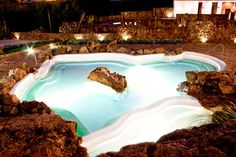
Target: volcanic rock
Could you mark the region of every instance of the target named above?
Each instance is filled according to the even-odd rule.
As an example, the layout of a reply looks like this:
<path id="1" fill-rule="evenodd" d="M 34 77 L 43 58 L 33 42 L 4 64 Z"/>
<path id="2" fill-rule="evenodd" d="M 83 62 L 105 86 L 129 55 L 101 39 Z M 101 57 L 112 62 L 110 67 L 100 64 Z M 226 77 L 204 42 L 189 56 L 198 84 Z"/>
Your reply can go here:
<path id="1" fill-rule="evenodd" d="M 39 103 L 35 101 L 33 102 L 24 102 L 16 106 L 18 107 L 12 106 L 11 112 L 15 112 L 16 114 L 9 113 L 2 110 L 0 113 L 0 156 L 9 157 L 37 156 L 50 157 L 62 157 L 66 156 L 71 157 L 88 157 L 86 149 L 80 146 L 82 139 L 77 136 L 76 131 L 76 126 L 75 122 L 66 121 L 61 118 L 50 110 L 44 103 Z"/>
<path id="2" fill-rule="evenodd" d="M 197 76 L 196 72 L 192 71 L 188 71 L 185 73 L 187 81 L 190 83 L 195 83 L 196 79 L 197 81 Z"/>
<path id="3" fill-rule="evenodd" d="M 55 53 L 56 55 L 65 54 L 67 53 L 67 48 L 65 47 L 57 47 L 59 48 L 55 49 Z"/>
<path id="4" fill-rule="evenodd" d="M 106 51 L 109 52 L 116 52 L 117 50 L 117 40 L 114 40 L 110 42 L 106 47 Z"/>
<path id="5" fill-rule="evenodd" d="M 232 83 L 233 80 L 229 81 L 231 80 L 223 80 L 218 83 L 220 84 L 218 84 L 220 89 L 223 94 L 232 94 L 236 93 L 236 85 L 233 81 Z"/>
<path id="6" fill-rule="evenodd" d="M 144 49 L 143 52 L 143 54 L 153 54 L 154 52 L 154 50 L 150 49 Z"/>
<path id="7" fill-rule="evenodd" d="M 2 103 L 5 105 L 14 105 L 14 106 L 20 103 L 19 99 L 15 96 L 17 95 L 13 95 L 8 94 L 4 95 L 2 97 Z"/>
<path id="8" fill-rule="evenodd" d="M 174 52 L 175 52 L 176 55 L 182 54 L 183 53 L 183 49 L 181 48 L 176 48 Z"/>
<path id="9" fill-rule="evenodd" d="M 139 55 L 143 55 L 143 49 L 140 49 L 136 50 L 137 54 Z"/>
<path id="10" fill-rule="evenodd" d="M 89 51 L 87 47 L 86 46 L 82 46 L 79 51 L 80 54 L 85 54 L 89 53 Z"/>
<path id="11" fill-rule="evenodd" d="M 166 49 L 162 48 L 163 47 L 159 48 L 159 47 L 155 49 L 154 52 L 158 54 L 161 53 L 166 53 Z"/>
<path id="12" fill-rule="evenodd" d="M 28 73 L 24 70 L 19 68 L 16 68 L 13 73 L 13 76 L 16 81 L 18 81 L 24 78 L 27 74 Z"/>
<path id="13" fill-rule="evenodd" d="M 120 75 L 116 73 L 112 73 L 105 67 L 99 67 L 89 73 L 88 79 L 96 81 L 108 86 L 110 86 L 110 87 L 118 92 L 123 92 L 127 86 L 127 82 L 125 76 Z"/>
<path id="14" fill-rule="evenodd" d="M 95 52 L 99 52 L 100 50 L 101 44 L 98 42 L 94 41 L 90 41 L 87 43 L 87 47 L 90 52 L 91 53 Z"/>
<path id="15" fill-rule="evenodd" d="M 202 106 L 212 111 L 213 112 L 212 121 L 217 123 L 231 119 L 236 118 L 236 84 L 235 79 L 236 81 L 236 75 L 233 74 L 235 73 L 217 72 L 186 72 L 186 75 L 187 81 L 185 81 L 186 86 L 187 86 L 186 90 L 187 94 L 192 96 L 198 99 Z M 183 89 L 179 88 L 180 90 Z"/>
<path id="16" fill-rule="evenodd" d="M 124 53 L 128 54 L 130 50 L 124 47 L 121 47 L 117 49 L 116 52 L 120 53 Z"/>
<path id="17" fill-rule="evenodd" d="M 136 51 L 130 51 L 129 54 L 131 55 L 135 55 L 136 53 Z"/>

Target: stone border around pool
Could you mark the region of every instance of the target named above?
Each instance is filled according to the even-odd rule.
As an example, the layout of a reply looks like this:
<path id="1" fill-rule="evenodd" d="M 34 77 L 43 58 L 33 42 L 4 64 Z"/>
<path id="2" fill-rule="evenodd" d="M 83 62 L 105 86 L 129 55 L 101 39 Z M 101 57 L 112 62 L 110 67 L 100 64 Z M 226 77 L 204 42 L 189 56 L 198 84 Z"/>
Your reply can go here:
<path id="1" fill-rule="evenodd" d="M 41 66 L 36 74 L 29 74 L 15 85 L 10 92 L 10 94 L 14 94 L 20 99 L 22 98 L 27 88 L 31 86 L 37 79 L 44 77 L 48 74 L 50 69 L 55 63 L 60 62 L 67 62 L 90 61 L 97 61 L 101 60 L 106 61 L 120 61 L 130 63 L 145 63 L 157 61 L 174 61 L 184 59 L 190 59 L 207 63 L 213 65 L 217 71 L 223 71 L 227 65 L 223 61 L 217 58 L 207 55 L 193 52 L 185 51 L 184 53 L 174 56 L 167 56 L 163 54 L 154 54 L 138 56 L 134 56 L 126 54 L 108 53 L 81 54 L 76 54 L 60 55 L 56 56 L 51 60 L 46 60 Z M 182 97 L 172 97 L 166 98 L 151 105 L 144 108 L 131 111 L 121 116 L 116 122 L 111 125 L 84 137 L 83 136 L 83 141 L 82 145 L 88 148 L 89 152 L 94 150 L 97 146 L 103 143 L 105 139 L 108 140 L 122 132 L 122 130 L 133 118 L 131 117 L 137 117 L 138 115 L 155 108 L 159 108 L 161 104 L 165 104 L 169 102 L 170 104 L 174 102 L 178 104 L 180 103 L 191 101 L 194 105 L 199 104 L 197 100 L 193 98 L 188 96 Z"/>

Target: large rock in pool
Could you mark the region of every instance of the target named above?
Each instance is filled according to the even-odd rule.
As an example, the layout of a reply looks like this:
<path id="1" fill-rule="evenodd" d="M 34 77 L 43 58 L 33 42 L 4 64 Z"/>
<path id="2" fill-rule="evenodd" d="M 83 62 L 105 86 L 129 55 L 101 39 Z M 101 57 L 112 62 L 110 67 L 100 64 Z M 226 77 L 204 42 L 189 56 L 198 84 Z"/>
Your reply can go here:
<path id="1" fill-rule="evenodd" d="M 117 92 L 123 92 L 127 86 L 127 82 L 125 76 L 120 75 L 116 73 L 112 73 L 105 67 L 99 67 L 92 71 L 91 71 L 88 77 L 88 79 L 96 81 L 108 86 L 109 86 Z"/>

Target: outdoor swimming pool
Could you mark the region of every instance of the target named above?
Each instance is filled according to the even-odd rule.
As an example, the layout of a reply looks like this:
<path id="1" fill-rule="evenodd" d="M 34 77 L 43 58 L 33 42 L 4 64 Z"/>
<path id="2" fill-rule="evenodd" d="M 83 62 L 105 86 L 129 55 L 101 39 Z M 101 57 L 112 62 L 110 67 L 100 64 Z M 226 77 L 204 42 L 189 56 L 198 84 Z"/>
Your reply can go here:
<path id="1" fill-rule="evenodd" d="M 47 77 L 39 79 L 26 91 L 22 100 L 28 100 L 26 101 L 36 100 L 45 102 L 52 109 L 63 117 L 75 120 L 80 123 L 78 133 L 82 136 L 103 128 L 113 122 L 124 113 L 140 107 L 144 107 L 164 98 L 173 96 L 177 96 L 183 94 L 176 91 L 177 85 L 185 80 L 185 71 L 211 71 L 216 69 L 211 65 L 197 61 L 189 60 L 180 60 L 182 61 L 166 62 L 155 62 L 147 64 L 130 64 L 119 62 L 109 61 L 69 63 L 65 62 L 55 64 L 51 69 Z M 109 87 L 96 82 L 87 80 L 88 73 L 96 68 L 101 66 L 106 67 L 111 71 L 120 73 L 126 77 L 128 85 L 124 93 L 117 93 Z"/>
<path id="2" fill-rule="evenodd" d="M 121 146 L 138 142 L 155 141 L 163 135 L 177 129 L 201 125 L 210 121 L 210 113 L 202 107 L 197 100 L 187 97 L 184 93 L 176 92 L 177 85 L 185 80 L 185 71 L 216 71 L 223 70 L 225 66 L 224 62 L 213 57 L 189 52 L 176 56 L 153 55 L 141 56 L 132 56 L 121 54 L 65 55 L 57 56 L 52 60 L 45 62 L 39 70 L 38 74 L 34 74 L 29 75 L 17 84 L 11 92 L 17 95 L 21 101 L 25 100 L 29 101 L 34 100 L 43 101 L 54 111 L 67 120 L 73 120 L 78 123 L 78 127 L 77 131 L 79 135 L 84 137 L 82 145 L 87 148 L 92 157 L 102 152 L 118 150 Z M 86 80 L 89 72 L 100 66 L 106 67 L 112 72 L 116 72 L 127 77 L 127 87 L 124 93 L 117 93 L 109 87 L 97 82 Z"/>

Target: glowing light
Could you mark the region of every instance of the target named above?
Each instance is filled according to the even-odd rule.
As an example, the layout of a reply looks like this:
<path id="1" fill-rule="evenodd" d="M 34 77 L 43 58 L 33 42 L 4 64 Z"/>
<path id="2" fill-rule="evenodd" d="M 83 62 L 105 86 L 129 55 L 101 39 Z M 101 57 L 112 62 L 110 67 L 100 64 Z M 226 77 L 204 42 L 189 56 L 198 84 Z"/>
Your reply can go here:
<path id="1" fill-rule="evenodd" d="M 236 43 L 236 38 L 234 38 L 234 43 Z"/>
<path id="2" fill-rule="evenodd" d="M 103 41 L 105 39 L 105 35 L 101 34 L 99 34 L 98 33 L 97 38 L 99 41 Z"/>
<path id="3" fill-rule="evenodd" d="M 83 39 L 83 35 L 81 34 L 75 34 L 74 37 L 75 39 L 79 40 Z"/>
<path id="4" fill-rule="evenodd" d="M 37 66 L 37 62 L 36 51 L 31 47 L 29 47 L 27 50 L 28 55 L 33 55 L 34 57 L 35 63 Z"/>
<path id="5" fill-rule="evenodd" d="M 31 47 L 30 47 L 27 49 L 28 55 L 34 55 L 35 53 L 34 49 Z"/>
<path id="6" fill-rule="evenodd" d="M 114 22 L 113 25 L 120 25 L 122 23 L 120 22 Z"/>
<path id="7" fill-rule="evenodd" d="M 57 46 L 52 43 L 50 44 L 49 45 L 50 49 L 57 49 L 59 47 Z"/>
<path id="8" fill-rule="evenodd" d="M 135 27 L 137 24 L 137 22 L 134 22 Z"/>
<path id="9" fill-rule="evenodd" d="M 19 40 L 20 36 L 20 34 L 18 33 L 14 33 L 15 38 L 18 40 Z"/>
<path id="10" fill-rule="evenodd" d="M 166 12 L 166 17 L 170 18 L 173 17 L 174 13 L 173 15 L 173 11 L 169 10 L 167 11 Z"/>
<path id="11" fill-rule="evenodd" d="M 203 36 L 201 36 L 200 39 L 201 42 L 205 43 L 208 39 L 207 37 Z"/>
<path id="12" fill-rule="evenodd" d="M 127 32 L 124 32 L 122 35 L 123 40 L 127 40 L 131 38 L 131 34 L 130 36 Z"/>

